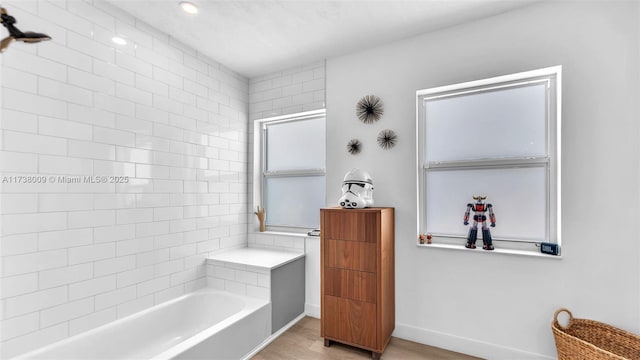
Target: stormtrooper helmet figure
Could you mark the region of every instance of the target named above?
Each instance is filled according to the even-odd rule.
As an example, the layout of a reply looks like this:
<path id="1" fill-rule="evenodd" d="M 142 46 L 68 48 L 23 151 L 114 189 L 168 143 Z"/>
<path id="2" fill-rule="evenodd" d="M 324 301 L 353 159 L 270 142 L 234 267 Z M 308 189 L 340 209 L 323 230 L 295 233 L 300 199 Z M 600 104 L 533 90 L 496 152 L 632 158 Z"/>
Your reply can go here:
<path id="1" fill-rule="evenodd" d="M 367 172 L 359 169 L 353 169 L 345 174 L 342 186 L 342 195 L 339 201 L 340 206 L 343 208 L 359 209 L 369 207 L 373 205 L 373 188 L 372 179 Z"/>

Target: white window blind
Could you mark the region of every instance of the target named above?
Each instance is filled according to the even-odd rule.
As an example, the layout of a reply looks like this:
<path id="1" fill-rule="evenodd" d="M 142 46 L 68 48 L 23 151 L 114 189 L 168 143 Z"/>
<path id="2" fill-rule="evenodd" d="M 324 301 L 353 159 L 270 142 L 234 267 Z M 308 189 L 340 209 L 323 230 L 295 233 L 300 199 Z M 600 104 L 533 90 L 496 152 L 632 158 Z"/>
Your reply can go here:
<path id="1" fill-rule="evenodd" d="M 322 110 L 260 120 L 260 136 L 258 140 L 260 165 L 258 194 L 259 202 L 266 210 L 266 224 L 268 228 L 282 230 L 301 228 L 308 229 L 319 227 L 319 209 L 325 205 L 325 112 Z"/>
<path id="2" fill-rule="evenodd" d="M 417 91 L 417 108 L 418 154 L 419 232 L 432 234 L 438 241 L 464 244 L 469 228 L 462 223 L 467 203 L 473 203 L 472 195 L 486 195 L 486 203 L 491 203 L 497 219 L 497 226 L 491 230 L 493 240 L 525 243 L 560 242 L 560 143 L 560 66 L 477 81 Z M 512 246 L 505 243 L 496 246 Z"/>
<path id="3" fill-rule="evenodd" d="M 269 172 L 299 170 L 324 169 L 325 165 L 325 121 L 324 117 L 316 117 L 308 119 L 269 123 L 265 123 L 266 135 L 266 170 Z"/>

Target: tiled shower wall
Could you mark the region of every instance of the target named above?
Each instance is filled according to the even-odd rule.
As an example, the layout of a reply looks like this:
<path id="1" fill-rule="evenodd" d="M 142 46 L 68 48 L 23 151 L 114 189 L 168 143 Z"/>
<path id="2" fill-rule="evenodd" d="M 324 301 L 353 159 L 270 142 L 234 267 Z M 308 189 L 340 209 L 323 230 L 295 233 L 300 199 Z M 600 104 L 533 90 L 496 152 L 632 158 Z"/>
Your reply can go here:
<path id="1" fill-rule="evenodd" d="M 249 91 L 250 95 L 250 123 L 259 119 L 325 108 L 326 61 L 321 61 L 250 79 Z M 320 246 L 318 237 L 310 237 L 290 236 L 277 233 L 259 233 L 257 220 L 252 208 L 248 216 L 249 227 L 248 239 L 250 247 L 261 247 L 299 251 L 304 251 L 306 255 L 305 264 L 305 314 L 311 316 L 320 317 Z M 258 204 L 253 204 L 253 166 L 249 170 L 249 203 L 253 206 Z M 253 158 L 253 124 L 250 124 L 249 159 Z M 245 285 L 246 289 L 250 289 L 249 285 Z"/>
<path id="2" fill-rule="evenodd" d="M 207 284 L 204 258 L 214 250 L 247 245 L 247 141 L 249 81 L 155 29 L 101 1 L 2 1 L 22 29 L 46 32 L 53 40 L 34 45 L 15 43 L 0 57 L 2 63 L 1 164 L 2 193 L 0 199 L 1 226 L 2 286 L 0 295 L 2 359 L 93 328 Z M 122 48 L 110 42 L 116 33 L 129 42 Z"/>
<path id="3" fill-rule="evenodd" d="M 269 74 L 251 78 L 249 82 L 249 117 L 250 121 L 249 132 L 249 162 L 252 166 L 249 170 L 249 185 L 248 189 L 249 203 L 253 203 L 253 144 L 254 134 L 253 121 L 276 116 L 292 114 L 307 111 L 325 109 L 325 60 L 276 72 Z M 249 230 L 258 231 L 258 222 L 256 217 L 253 213 L 257 204 L 253 204 L 255 208 L 249 213 Z"/>
<path id="4" fill-rule="evenodd" d="M 325 108 L 325 62 L 321 61 L 257 77 L 250 79 L 250 120 L 254 120 L 276 116 Z"/>

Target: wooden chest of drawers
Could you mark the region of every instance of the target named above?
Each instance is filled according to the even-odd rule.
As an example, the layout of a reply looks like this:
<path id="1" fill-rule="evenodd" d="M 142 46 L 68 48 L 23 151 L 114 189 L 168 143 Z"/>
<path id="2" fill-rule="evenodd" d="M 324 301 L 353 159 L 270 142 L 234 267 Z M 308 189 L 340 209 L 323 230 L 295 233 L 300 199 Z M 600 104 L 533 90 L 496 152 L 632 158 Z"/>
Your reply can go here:
<path id="1" fill-rule="evenodd" d="M 387 345 L 395 325 L 394 256 L 394 208 L 345 209 L 339 208 L 321 208 L 321 335 L 325 340 L 325 346 L 329 346 L 334 341 L 365 349 L 372 351 L 372 358 L 379 358 Z"/>

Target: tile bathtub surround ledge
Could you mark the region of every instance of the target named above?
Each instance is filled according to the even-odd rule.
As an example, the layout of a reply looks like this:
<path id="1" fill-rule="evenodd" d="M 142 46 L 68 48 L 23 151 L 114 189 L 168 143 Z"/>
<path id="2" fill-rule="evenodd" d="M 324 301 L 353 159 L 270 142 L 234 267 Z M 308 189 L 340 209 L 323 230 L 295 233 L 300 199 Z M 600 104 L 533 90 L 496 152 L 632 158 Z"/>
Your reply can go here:
<path id="1" fill-rule="evenodd" d="M 220 252 L 207 257 L 207 283 L 209 287 L 234 293 L 269 300 L 272 304 L 272 333 L 276 331 L 304 312 L 305 298 L 305 253 L 301 250 L 294 251 L 246 247 Z"/>
<path id="2" fill-rule="evenodd" d="M 207 264 L 229 264 L 229 266 L 235 265 L 241 268 L 246 267 L 260 269 L 271 270 L 284 265 L 305 256 L 304 252 L 301 249 L 297 251 L 293 250 L 282 250 L 247 247 L 217 253 L 208 257 Z"/>

